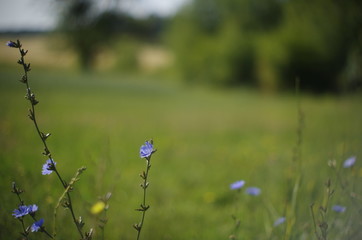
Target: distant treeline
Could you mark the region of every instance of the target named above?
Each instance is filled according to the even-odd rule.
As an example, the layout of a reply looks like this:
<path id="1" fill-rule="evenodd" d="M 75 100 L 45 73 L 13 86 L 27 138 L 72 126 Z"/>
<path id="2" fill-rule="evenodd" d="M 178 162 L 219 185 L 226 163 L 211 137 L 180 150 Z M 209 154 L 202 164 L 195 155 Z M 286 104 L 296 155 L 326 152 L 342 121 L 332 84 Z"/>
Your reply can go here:
<path id="1" fill-rule="evenodd" d="M 264 90 L 269 91 L 294 88 L 295 79 L 299 78 L 301 82 L 301 88 L 315 92 L 334 91 L 339 91 L 360 86 L 362 82 L 362 2 L 355 0 L 342 1 L 328 0 L 195 0 L 189 6 L 179 13 L 173 22 L 171 31 L 167 34 L 169 41 L 175 53 L 178 66 L 185 79 L 191 82 L 209 82 L 221 85 L 250 85 L 259 87 Z"/>
<path id="2" fill-rule="evenodd" d="M 362 2 L 357 0 L 342 1 L 328 0 L 195 0 L 186 6 L 174 17 L 168 19 L 155 16 L 139 19 L 120 11 L 106 11 L 95 14 L 92 0 L 71 1 L 63 15 L 60 29 L 67 33 L 70 45 L 77 51 L 80 61 L 85 69 L 91 68 L 98 50 L 105 47 L 111 47 L 116 36 L 126 35 L 141 41 L 157 41 L 162 40 L 175 55 L 176 68 L 186 82 L 227 86 L 244 85 L 257 87 L 265 91 L 272 91 L 294 88 L 296 78 L 300 80 L 302 89 L 315 92 L 338 91 L 358 88 L 362 82 Z"/>

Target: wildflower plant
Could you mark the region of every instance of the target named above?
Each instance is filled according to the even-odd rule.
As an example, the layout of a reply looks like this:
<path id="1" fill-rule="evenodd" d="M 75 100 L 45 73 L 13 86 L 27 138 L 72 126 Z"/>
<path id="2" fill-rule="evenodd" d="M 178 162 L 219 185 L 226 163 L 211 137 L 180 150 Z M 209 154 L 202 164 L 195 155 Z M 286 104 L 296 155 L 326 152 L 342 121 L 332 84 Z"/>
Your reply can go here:
<path id="1" fill-rule="evenodd" d="M 45 176 L 50 175 L 56 175 L 64 189 L 58 200 L 54 209 L 53 230 L 51 235 L 44 226 L 45 220 L 42 218 L 38 220 L 35 216 L 38 210 L 38 206 L 34 204 L 30 205 L 25 205 L 20 195 L 24 192 L 13 183 L 12 192 L 16 194 L 20 203 L 17 208 L 13 211 L 12 215 L 21 222 L 22 230 L 22 234 L 25 239 L 29 239 L 28 236 L 31 232 L 44 232 L 50 239 L 55 239 L 57 235 L 57 229 L 56 224 L 57 212 L 60 206 L 62 206 L 70 211 L 71 217 L 81 240 L 88 240 L 92 239 L 93 233 L 92 227 L 88 232 L 83 232 L 83 228 L 85 224 L 81 216 L 77 217 L 74 208 L 71 193 L 74 189 L 74 184 L 78 181 L 80 176 L 87 168 L 82 167 L 77 170 L 73 178 L 66 182 L 57 168 L 57 165 L 48 146 L 47 140 L 52 134 L 43 132 L 38 124 L 36 112 L 36 105 L 39 103 L 30 87 L 28 73 L 31 71 L 30 64 L 25 61 L 25 57 L 29 51 L 23 49 L 21 43 L 18 39 L 17 41 L 10 41 L 5 44 L 9 47 L 19 49 L 20 57 L 18 63 L 23 67 L 24 73 L 20 80 L 26 87 L 26 93 L 25 98 L 29 101 L 30 105 L 28 115 L 29 119 L 33 122 L 36 132 L 40 139 L 44 148 L 43 154 L 46 158 L 45 162 L 42 166 L 41 174 Z M 147 189 L 149 185 L 148 178 L 149 171 L 151 167 L 151 157 L 156 151 L 153 146 L 152 140 L 144 142 L 146 143 L 140 147 L 140 157 L 146 159 L 146 170 L 139 175 L 142 179 L 141 187 L 143 190 L 143 199 L 140 207 L 135 210 L 142 212 L 141 221 L 133 226 L 137 231 L 137 239 L 140 239 L 141 230 L 144 224 L 145 214 L 150 206 L 146 203 Z M 109 201 L 112 195 L 110 191 L 91 207 L 91 213 L 97 216 L 98 222 L 98 226 L 101 232 L 101 239 L 105 239 L 104 229 L 108 220 L 107 213 L 109 206 Z M 24 220 L 29 215 L 33 220 L 31 225 L 27 226 Z"/>
<path id="2" fill-rule="evenodd" d="M 361 176 L 361 169 L 358 165 L 357 156 L 353 155 L 338 163 L 336 160 L 330 160 L 327 165 L 332 169 L 336 179 L 336 192 L 340 193 L 333 202 L 335 204 L 330 207 L 334 215 L 333 221 L 330 222 L 331 227 L 331 231 L 341 239 L 359 239 L 362 235 L 361 222 L 361 215 L 362 209 L 361 204 L 362 196 L 360 184 Z"/>
<path id="3" fill-rule="evenodd" d="M 229 239 L 234 240 L 238 239 L 238 235 L 240 227 L 241 221 L 239 217 L 239 202 L 241 190 L 245 184 L 245 182 L 244 180 L 240 180 L 230 184 L 230 189 L 234 191 L 236 191 L 235 198 L 235 208 L 234 212 L 231 216 L 234 222 L 234 225 L 233 230 L 229 237 Z"/>
<path id="4" fill-rule="evenodd" d="M 318 240 L 327 240 L 328 238 L 328 234 L 329 226 L 327 221 L 327 217 L 329 208 L 330 201 L 334 193 L 334 191 L 331 187 L 331 181 L 329 178 L 328 180 L 325 184 L 326 188 L 326 195 L 322 205 L 319 208 L 319 212 L 320 218 L 317 223 L 317 220 L 314 211 L 314 204 L 311 204 L 310 207 L 312 218 L 313 219 L 314 231 L 315 235 Z"/>
<path id="5" fill-rule="evenodd" d="M 12 187 L 12 193 L 16 194 L 20 203 L 17 209 L 14 210 L 12 215 L 21 222 L 22 230 L 21 235 L 26 239 L 28 239 L 28 235 L 32 232 L 41 232 L 45 234 L 50 238 L 53 239 L 53 237 L 50 233 L 46 231 L 45 227 L 43 226 L 44 222 L 44 219 L 37 220 L 36 215 L 37 210 L 38 212 L 38 207 L 36 204 L 28 205 L 27 207 L 21 197 L 21 195 L 24 191 L 17 187 L 15 183 L 16 182 L 13 182 Z M 26 216 L 30 216 L 32 218 L 33 224 L 30 226 L 26 227 L 25 218 Z"/>
<path id="6" fill-rule="evenodd" d="M 36 106 L 39 102 L 36 98 L 34 93 L 30 87 L 28 74 L 31 70 L 30 63 L 25 62 L 25 57 L 29 51 L 23 49 L 21 43 L 19 40 L 15 41 L 10 41 L 5 44 L 9 47 L 18 49 L 20 54 L 19 64 L 23 67 L 24 73 L 20 80 L 26 86 L 26 93 L 25 98 L 29 101 L 30 105 L 28 116 L 33 123 L 37 133 L 44 147 L 43 155 L 48 158 L 42 168 L 42 175 L 48 175 L 54 172 L 58 178 L 64 190 L 63 194 L 62 194 L 54 211 L 54 221 L 55 223 L 56 211 L 61 202 L 65 208 L 70 210 L 72 219 L 81 239 L 86 240 L 91 239 L 92 235 L 92 229 L 88 232 L 84 233 L 82 229 L 84 223 L 81 217 L 77 219 L 70 192 L 73 188 L 74 183 L 79 180 L 79 176 L 85 169 L 85 167 L 78 169 L 74 178 L 73 178 L 68 182 L 64 180 L 56 167 L 56 163 L 48 146 L 47 141 L 51 134 L 41 131 L 40 127 L 37 120 L 36 110 Z M 20 200 L 21 203 L 20 207 L 14 213 L 22 221 L 23 229 L 23 234 L 27 238 L 30 229 L 25 229 L 22 219 L 24 215 L 29 214 L 33 216 L 35 211 L 37 210 L 37 206 L 34 205 L 28 206 L 26 210 L 22 200 Z M 37 220 L 30 228 L 33 233 L 41 229 L 45 233 L 43 225 L 44 220 Z M 13 192 L 17 194 L 20 199 L 20 194 L 22 191 L 13 186 Z M 55 224 L 52 236 L 46 232 L 50 238 L 55 238 L 56 234 Z"/>
<path id="7" fill-rule="evenodd" d="M 142 214 L 141 220 L 140 222 L 133 225 L 137 232 L 137 240 L 141 239 L 140 238 L 141 231 L 143 227 L 145 218 L 146 211 L 151 207 L 146 203 L 147 189 L 149 185 L 148 179 L 149 171 L 151 167 L 151 159 L 152 155 L 156 152 L 156 149 L 154 149 L 153 142 L 151 139 L 150 141 L 146 141 L 145 144 L 140 147 L 140 157 L 145 159 L 146 161 L 146 170 L 141 173 L 140 176 L 142 178 L 142 182 L 140 185 L 143 190 L 143 198 L 142 203 L 141 203 L 139 208 L 136 209 L 136 211 L 140 211 Z"/>
<path id="8" fill-rule="evenodd" d="M 101 197 L 99 199 L 91 208 L 91 210 L 90 210 L 92 214 L 97 216 L 97 218 L 98 226 L 101 232 L 101 238 L 102 240 L 106 239 L 105 236 L 105 227 L 108 221 L 107 213 L 109 208 L 109 201 L 113 193 L 109 192 L 108 193 Z"/>

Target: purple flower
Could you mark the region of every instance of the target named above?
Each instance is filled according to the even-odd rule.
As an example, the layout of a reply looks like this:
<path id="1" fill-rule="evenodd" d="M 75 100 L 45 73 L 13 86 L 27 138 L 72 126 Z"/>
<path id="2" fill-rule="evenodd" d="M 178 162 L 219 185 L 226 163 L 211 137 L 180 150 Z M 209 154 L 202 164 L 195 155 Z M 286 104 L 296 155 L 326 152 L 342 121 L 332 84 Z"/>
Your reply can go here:
<path id="1" fill-rule="evenodd" d="M 231 184 L 230 185 L 230 189 L 232 190 L 236 190 L 242 188 L 244 186 L 245 182 L 244 180 L 239 180 L 241 181 L 237 181 Z"/>
<path id="2" fill-rule="evenodd" d="M 144 145 L 141 146 L 140 151 L 140 157 L 143 158 L 149 158 L 154 152 L 152 141 L 146 141 Z"/>
<path id="3" fill-rule="evenodd" d="M 19 208 L 14 210 L 12 215 L 16 218 L 19 218 L 24 216 L 28 214 L 29 213 L 29 209 L 28 207 L 24 205 L 20 205 Z"/>
<path id="4" fill-rule="evenodd" d="M 249 187 L 246 189 L 246 193 L 253 196 L 257 196 L 260 195 L 261 191 L 259 188 L 255 187 Z"/>
<path id="5" fill-rule="evenodd" d="M 30 205 L 26 208 L 28 208 L 28 213 L 31 214 L 35 213 L 38 209 L 38 206 L 34 204 L 32 205 Z"/>
<path id="6" fill-rule="evenodd" d="M 351 156 L 351 157 L 344 161 L 343 166 L 345 168 L 349 168 L 353 166 L 355 164 L 356 158 L 355 156 Z"/>
<path id="7" fill-rule="evenodd" d="M 334 205 L 332 208 L 333 211 L 340 213 L 345 212 L 346 208 L 345 206 L 338 205 Z"/>
<path id="8" fill-rule="evenodd" d="M 38 232 L 38 231 L 42 226 L 44 222 L 43 218 L 42 220 L 41 218 L 40 220 L 33 223 L 31 227 L 31 231 L 34 232 Z"/>
<path id="9" fill-rule="evenodd" d="M 277 219 L 274 223 L 274 227 L 275 227 L 285 222 L 286 220 L 286 218 L 285 217 L 281 217 Z"/>
<path id="10" fill-rule="evenodd" d="M 33 214 L 38 210 L 38 206 L 34 204 L 32 205 L 27 206 L 25 205 L 20 205 L 19 208 L 14 210 L 12 215 L 16 218 L 19 218 L 24 216 L 28 214 Z"/>
<path id="11" fill-rule="evenodd" d="M 44 165 L 43 164 L 42 171 L 42 175 L 48 175 L 52 173 L 55 169 L 56 161 L 55 163 L 52 159 L 48 159 Z"/>
<path id="12" fill-rule="evenodd" d="M 18 48 L 18 44 L 12 41 L 9 41 L 5 44 L 9 47 L 16 48 Z"/>

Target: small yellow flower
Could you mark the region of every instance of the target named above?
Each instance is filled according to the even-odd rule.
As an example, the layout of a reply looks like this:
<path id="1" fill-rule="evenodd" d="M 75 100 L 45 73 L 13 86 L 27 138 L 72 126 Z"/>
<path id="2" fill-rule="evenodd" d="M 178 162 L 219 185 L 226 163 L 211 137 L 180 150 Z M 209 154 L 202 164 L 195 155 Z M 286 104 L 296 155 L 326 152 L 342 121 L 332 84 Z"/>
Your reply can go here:
<path id="1" fill-rule="evenodd" d="M 105 206 L 105 203 L 103 201 L 99 201 L 97 202 L 92 206 L 90 212 L 91 210 L 91 213 L 95 215 L 100 213 L 104 210 Z"/>

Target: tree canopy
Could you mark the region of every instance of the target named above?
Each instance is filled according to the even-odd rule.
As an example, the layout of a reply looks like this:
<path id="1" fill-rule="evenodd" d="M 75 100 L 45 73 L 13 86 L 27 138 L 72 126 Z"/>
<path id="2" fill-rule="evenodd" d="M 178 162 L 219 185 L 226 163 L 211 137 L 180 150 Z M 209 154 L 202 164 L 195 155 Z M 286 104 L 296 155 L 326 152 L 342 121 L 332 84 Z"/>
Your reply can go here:
<path id="1" fill-rule="evenodd" d="M 336 91 L 358 84 L 362 83 L 362 73 L 355 66 L 361 66 L 362 60 L 361 42 L 362 32 L 362 16 L 360 10 L 362 5 L 359 1 L 309 0 L 195 0 L 174 18 L 172 26 L 168 34 L 168 41 L 176 56 L 177 65 L 184 78 L 191 82 L 204 82 L 228 86 L 238 84 L 245 84 L 257 86 L 267 91 L 294 87 L 295 78 L 299 78 L 301 82 L 301 88 L 317 92 Z"/>

